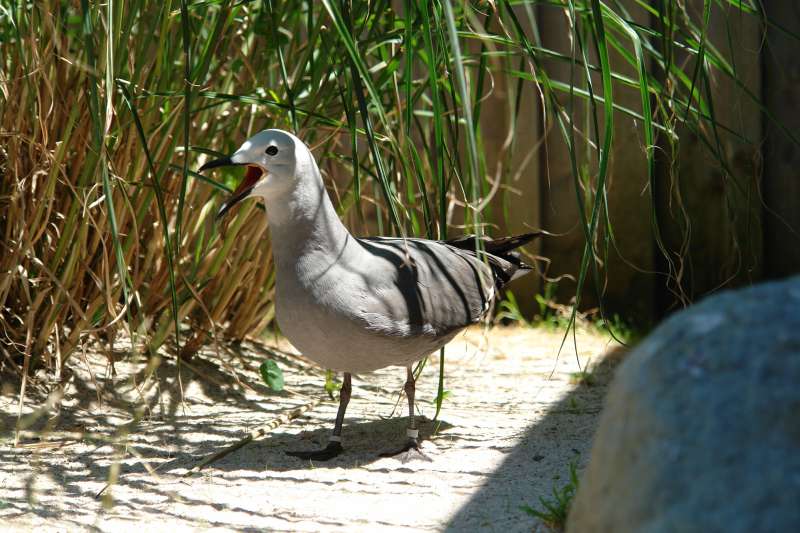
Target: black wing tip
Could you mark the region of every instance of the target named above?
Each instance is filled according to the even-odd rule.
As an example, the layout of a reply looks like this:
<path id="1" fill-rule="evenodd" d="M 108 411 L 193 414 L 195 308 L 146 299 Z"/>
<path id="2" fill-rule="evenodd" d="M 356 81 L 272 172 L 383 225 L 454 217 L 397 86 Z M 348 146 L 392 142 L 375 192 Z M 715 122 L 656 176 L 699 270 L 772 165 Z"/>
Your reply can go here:
<path id="1" fill-rule="evenodd" d="M 525 245 L 544 234 L 540 231 L 536 231 L 509 237 L 505 239 L 499 239 L 498 242 L 503 242 L 504 246 L 503 247 L 506 251 L 514 249 Z"/>
<path id="2" fill-rule="evenodd" d="M 484 235 L 480 237 L 476 235 L 464 235 L 444 241 L 445 243 L 455 247 L 467 250 L 474 249 L 475 245 L 475 240 L 479 240 L 483 242 L 484 249 L 488 253 L 496 255 L 501 255 L 515 249 L 520 247 L 545 234 L 544 231 L 537 230 L 532 232 L 511 236 L 499 238 L 492 238 Z"/>

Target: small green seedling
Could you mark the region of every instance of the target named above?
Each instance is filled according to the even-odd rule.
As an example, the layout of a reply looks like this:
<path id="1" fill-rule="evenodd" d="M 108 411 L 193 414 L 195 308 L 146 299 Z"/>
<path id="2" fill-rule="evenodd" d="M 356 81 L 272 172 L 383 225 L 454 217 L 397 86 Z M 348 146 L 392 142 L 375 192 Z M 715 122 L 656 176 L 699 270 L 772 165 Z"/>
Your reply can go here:
<path id="1" fill-rule="evenodd" d="M 577 491 L 579 483 L 576 464 L 571 462 L 569 468 L 570 480 L 565 487 L 559 489 L 553 487 L 553 495 L 552 499 L 539 497 L 539 501 L 542 507 L 541 509 L 535 509 L 527 505 L 522 506 L 522 510 L 528 514 L 537 518 L 548 527 L 556 531 L 563 531 L 566 524 L 567 517 L 575 494 Z"/>
<path id="2" fill-rule="evenodd" d="M 451 391 L 447 390 L 443 390 L 441 396 L 441 398 L 437 393 L 437 396 L 433 399 L 431 401 L 432 404 L 437 404 L 437 402 L 442 402 L 442 403 L 451 395 Z"/>
<path id="3" fill-rule="evenodd" d="M 610 317 L 601 318 L 596 321 L 596 326 L 599 330 L 608 334 L 614 339 L 627 346 L 633 345 L 642 335 L 641 330 L 639 330 L 632 325 L 628 323 L 618 315 L 615 314 Z"/>
<path id="4" fill-rule="evenodd" d="M 596 385 L 597 379 L 593 372 L 585 369 L 580 371 L 571 373 L 570 376 L 570 383 L 574 385 L 583 385 L 589 387 Z"/>
<path id="5" fill-rule="evenodd" d="M 501 320 L 507 320 L 525 325 L 526 326 L 531 326 L 531 324 L 525 317 L 519 306 L 518 302 L 513 292 L 507 290 L 504 301 L 503 299 L 499 305 L 499 310 L 496 319 Z"/>
<path id="6" fill-rule="evenodd" d="M 326 370 L 325 383 L 324 388 L 331 400 L 334 400 L 334 392 L 341 390 L 341 384 L 335 381 L 335 374 L 333 370 Z"/>

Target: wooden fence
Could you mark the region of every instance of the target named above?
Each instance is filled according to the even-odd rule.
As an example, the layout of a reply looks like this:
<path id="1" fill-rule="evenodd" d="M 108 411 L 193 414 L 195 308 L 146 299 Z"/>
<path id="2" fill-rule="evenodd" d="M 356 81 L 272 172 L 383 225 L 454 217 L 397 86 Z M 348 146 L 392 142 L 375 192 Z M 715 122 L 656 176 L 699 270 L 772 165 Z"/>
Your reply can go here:
<path id="1" fill-rule="evenodd" d="M 768 116 L 772 116 L 794 133 L 800 132 L 800 42 L 773 26 L 763 27 L 758 18 L 714 4 L 708 38 L 729 56 L 744 87 L 723 76 L 714 79 L 711 89 L 718 120 L 736 134 L 719 133 L 724 161 L 716 160 L 690 131 L 679 130 L 680 142 L 671 148 L 662 136 L 657 143 L 656 187 L 651 196 L 641 124 L 625 115 L 615 116 L 608 204 L 614 239 L 606 262 L 600 266 L 601 288 L 589 282 L 583 293 L 583 308 L 596 307 L 600 291 L 606 310 L 646 325 L 714 290 L 800 273 L 800 151 Z M 504 231 L 520 231 L 538 226 L 558 235 L 541 241 L 539 253 L 550 260 L 547 277 L 577 276 L 584 245 L 568 151 L 559 133 L 544 121 L 540 96 L 530 89 L 522 96 L 521 118 L 514 129 L 515 143 L 530 146 L 532 151 L 520 150 L 511 164 L 520 177 L 502 199 L 509 214 Z M 512 87 L 496 86 L 492 98 L 497 113 L 484 113 L 482 121 L 487 153 L 500 153 L 509 122 L 503 112 Z M 547 8 L 537 12 L 543 46 L 565 53 L 570 51 L 564 11 Z M 800 34 L 800 3 L 795 0 L 764 0 L 767 17 L 796 35 Z M 638 90 L 615 84 L 615 102 L 641 112 Z M 658 24 L 633 0 L 622 1 L 638 22 L 653 26 Z M 513 286 L 518 295 L 541 291 L 543 280 L 532 277 Z M 575 294 L 576 282 L 561 277 L 555 294 L 566 302 Z M 551 77 L 569 80 L 569 63 L 547 64 Z M 624 60 L 611 54 L 612 68 L 625 73 Z M 703 0 L 687 0 L 688 5 L 701 17 Z M 574 117 L 584 117 L 586 109 L 580 104 L 573 109 Z M 526 310 L 532 312 L 533 298 L 522 297 Z M 654 234 L 654 218 L 661 234 L 662 250 Z M 584 160 L 591 172 L 597 161 Z"/>

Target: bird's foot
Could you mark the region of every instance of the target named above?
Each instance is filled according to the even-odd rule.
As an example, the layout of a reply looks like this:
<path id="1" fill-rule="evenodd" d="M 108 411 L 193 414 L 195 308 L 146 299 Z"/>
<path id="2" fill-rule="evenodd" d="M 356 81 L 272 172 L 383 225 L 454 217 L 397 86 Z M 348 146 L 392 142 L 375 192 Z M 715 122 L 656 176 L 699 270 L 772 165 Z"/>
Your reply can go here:
<path id="1" fill-rule="evenodd" d="M 398 459 L 404 464 L 413 460 L 423 460 L 431 463 L 433 459 L 420 449 L 420 444 L 417 438 L 408 438 L 404 446 L 397 450 L 386 452 L 380 454 L 381 457 L 394 457 Z"/>
<path id="2" fill-rule="evenodd" d="M 327 461 L 336 457 L 343 452 L 343 448 L 340 442 L 334 441 L 330 441 L 325 449 L 313 451 L 287 451 L 286 455 L 299 458 L 304 460 Z"/>

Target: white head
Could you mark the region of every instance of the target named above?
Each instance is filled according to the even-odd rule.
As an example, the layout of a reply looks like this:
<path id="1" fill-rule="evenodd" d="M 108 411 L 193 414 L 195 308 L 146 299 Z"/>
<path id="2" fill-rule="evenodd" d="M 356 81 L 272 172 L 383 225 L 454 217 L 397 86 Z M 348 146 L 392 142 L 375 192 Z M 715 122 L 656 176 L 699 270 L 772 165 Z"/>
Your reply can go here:
<path id="1" fill-rule="evenodd" d="M 245 141 L 233 155 L 205 163 L 199 170 L 200 172 L 216 167 L 237 165 L 248 167 L 245 177 L 233 193 L 220 208 L 216 218 L 221 217 L 238 202 L 250 196 L 261 196 L 268 199 L 279 197 L 297 186 L 298 175 L 303 175 L 308 173 L 299 171 L 310 164 L 316 171 L 316 165 L 306 145 L 292 134 L 279 129 L 270 129 L 262 131 Z"/>

